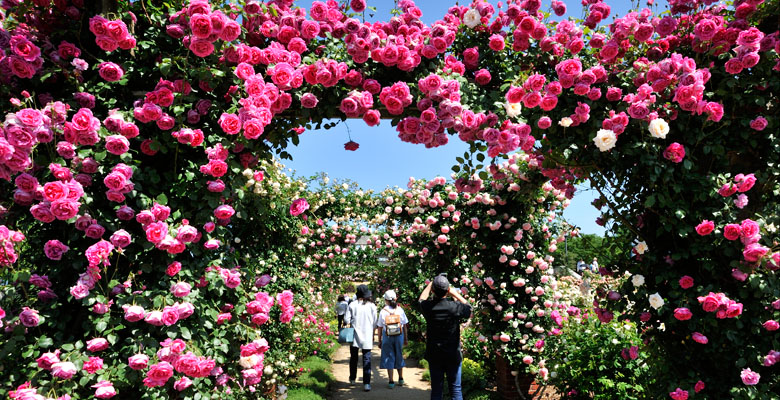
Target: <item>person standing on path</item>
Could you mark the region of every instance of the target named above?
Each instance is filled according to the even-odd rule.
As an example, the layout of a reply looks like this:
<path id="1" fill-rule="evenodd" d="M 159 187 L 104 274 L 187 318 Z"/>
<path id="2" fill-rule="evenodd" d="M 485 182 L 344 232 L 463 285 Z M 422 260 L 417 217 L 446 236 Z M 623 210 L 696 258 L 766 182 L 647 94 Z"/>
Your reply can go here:
<path id="1" fill-rule="evenodd" d="M 443 380 L 446 372 L 451 400 L 462 400 L 461 383 L 461 366 L 462 360 L 460 338 L 460 324 L 470 317 L 472 309 L 465 298 L 455 289 L 451 287 L 446 275 L 438 275 L 426 287 L 421 294 L 418 301 L 427 325 L 427 338 L 425 358 L 429 363 L 432 389 L 431 400 L 442 400 Z M 432 290 L 434 295 L 433 299 L 427 300 Z"/>
<path id="2" fill-rule="evenodd" d="M 345 295 L 338 295 L 338 302 L 336 307 L 338 324 L 338 328 L 339 332 L 344 326 L 344 320 L 345 316 L 348 306 L 348 304 L 345 299 Z"/>
<path id="3" fill-rule="evenodd" d="M 354 385 L 357 377 L 358 351 L 361 350 L 363 359 L 363 382 L 365 391 L 370 391 L 371 365 L 371 350 L 373 347 L 373 335 L 377 320 L 377 311 L 376 306 L 371 300 L 372 292 L 366 285 L 360 285 L 357 289 L 357 300 L 352 302 L 348 307 L 345 318 L 345 324 L 351 324 L 354 329 L 354 339 L 350 349 L 350 374 L 349 378 L 350 384 Z"/>
<path id="4" fill-rule="evenodd" d="M 377 323 L 377 327 L 379 339 L 379 346 L 381 350 L 380 364 L 379 369 L 387 369 L 389 381 L 388 385 L 391 389 L 395 387 L 394 378 L 394 369 L 398 370 L 398 386 L 404 386 L 403 373 L 403 368 L 405 364 L 402 351 L 403 347 L 408 344 L 407 337 L 407 331 L 408 319 L 403 309 L 397 305 L 397 296 L 394 290 L 387 290 L 383 296 L 385 301 L 386 306 L 380 311 Z"/>

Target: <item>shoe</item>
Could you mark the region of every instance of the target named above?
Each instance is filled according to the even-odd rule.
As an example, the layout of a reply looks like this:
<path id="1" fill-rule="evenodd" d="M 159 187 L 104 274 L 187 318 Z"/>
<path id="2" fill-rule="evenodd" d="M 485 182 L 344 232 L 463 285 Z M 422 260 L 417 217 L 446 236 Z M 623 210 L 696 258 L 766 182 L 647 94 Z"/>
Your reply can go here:
<path id="1" fill-rule="evenodd" d="M 370 384 L 365 384 L 364 387 L 364 391 L 366 391 L 367 392 L 371 390 L 371 388 Z"/>
<path id="2" fill-rule="evenodd" d="M 354 380 L 350 380 L 349 382 L 350 386 L 354 386 L 356 383 L 356 381 Z"/>
<path id="3" fill-rule="evenodd" d="M 395 383 L 394 382 L 390 382 L 389 384 L 388 382 L 388 388 L 393 389 L 395 387 Z"/>
<path id="4" fill-rule="evenodd" d="M 398 384 L 398 386 L 404 386 L 404 381 L 403 379 L 399 379 Z"/>

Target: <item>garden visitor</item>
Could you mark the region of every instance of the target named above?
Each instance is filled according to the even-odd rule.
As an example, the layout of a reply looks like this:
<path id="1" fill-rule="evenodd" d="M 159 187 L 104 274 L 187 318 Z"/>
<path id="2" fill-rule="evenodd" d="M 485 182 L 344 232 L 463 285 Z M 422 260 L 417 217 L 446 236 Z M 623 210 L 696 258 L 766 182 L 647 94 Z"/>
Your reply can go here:
<path id="1" fill-rule="evenodd" d="M 336 307 L 338 324 L 338 330 L 341 330 L 344 326 L 344 319 L 348 306 L 348 304 L 345 299 L 345 295 L 339 295 L 338 302 Z"/>
<path id="2" fill-rule="evenodd" d="M 380 311 L 377 323 L 379 340 L 379 346 L 381 350 L 380 365 L 380 369 L 387 369 L 389 380 L 388 385 L 391 389 L 395 387 L 394 378 L 394 369 L 398 370 L 398 386 L 404 386 L 403 373 L 403 368 L 405 365 L 402 352 L 403 346 L 408 345 L 407 336 L 407 331 L 408 319 L 403 309 L 397 303 L 397 296 L 394 290 L 389 290 L 384 293 L 385 307 Z"/>
<path id="3" fill-rule="evenodd" d="M 418 301 L 424 317 L 427 323 L 427 340 L 425 357 L 429 363 L 432 389 L 431 400 L 442 400 L 444 374 L 446 373 L 452 400 L 462 400 L 461 383 L 461 364 L 462 360 L 460 338 L 460 324 L 471 316 L 471 307 L 458 291 L 450 286 L 446 275 L 438 275 L 426 287 L 421 294 Z M 433 290 L 433 299 L 427 300 Z"/>
<path id="4" fill-rule="evenodd" d="M 597 272 L 599 268 L 598 262 L 596 257 L 594 257 L 592 262 L 590 266 L 591 268 L 591 272 Z"/>
<path id="5" fill-rule="evenodd" d="M 371 350 L 373 347 L 373 335 L 377 320 L 377 309 L 371 298 L 372 294 L 370 289 L 365 285 L 358 286 L 356 295 L 357 299 L 350 304 L 345 315 L 345 324 L 351 324 L 354 329 L 354 339 L 350 349 L 350 373 L 349 378 L 350 384 L 354 385 L 357 377 L 358 350 L 362 350 L 363 362 L 363 382 L 365 391 L 370 391 L 371 365 Z"/>
<path id="6" fill-rule="evenodd" d="M 585 264 L 584 260 L 581 259 L 577 264 L 577 272 L 579 273 L 583 272 L 586 268 L 586 264 Z"/>

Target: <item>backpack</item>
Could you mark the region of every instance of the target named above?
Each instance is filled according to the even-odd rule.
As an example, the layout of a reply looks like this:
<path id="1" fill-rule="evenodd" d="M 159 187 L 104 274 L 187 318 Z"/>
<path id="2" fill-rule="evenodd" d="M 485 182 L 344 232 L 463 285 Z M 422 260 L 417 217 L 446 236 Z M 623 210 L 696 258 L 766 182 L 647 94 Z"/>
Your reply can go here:
<path id="1" fill-rule="evenodd" d="M 386 334 L 389 336 L 399 336 L 402 332 L 402 328 L 400 315 L 391 313 L 390 309 L 388 309 L 389 314 L 385 316 L 384 321 Z"/>

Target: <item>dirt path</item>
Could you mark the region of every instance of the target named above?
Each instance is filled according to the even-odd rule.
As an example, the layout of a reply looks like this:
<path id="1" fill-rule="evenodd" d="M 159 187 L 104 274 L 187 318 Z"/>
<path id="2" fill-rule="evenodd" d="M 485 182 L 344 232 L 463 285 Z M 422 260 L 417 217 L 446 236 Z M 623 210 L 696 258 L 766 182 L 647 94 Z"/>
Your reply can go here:
<path id="1" fill-rule="evenodd" d="M 420 368 L 415 360 L 407 360 L 404 370 L 404 377 L 405 385 L 401 387 L 397 385 L 392 389 L 388 388 L 388 381 L 387 370 L 378 370 L 380 349 L 375 346 L 372 352 L 372 360 L 371 391 L 366 393 L 363 389 L 362 378 L 362 362 L 359 363 L 357 383 L 353 386 L 349 386 L 349 359 L 350 355 L 349 346 L 345 344 L 340 347 L 333 356 L 332 370 L 336 380 L 332 390 L 330 400 L 372 400 L 387 399 L 420 400 L 430 400 L 430 383 L 421 379 L 424 370 Z M 398 378 L 396 372 L 394 378 L 397 383 Z"/>

